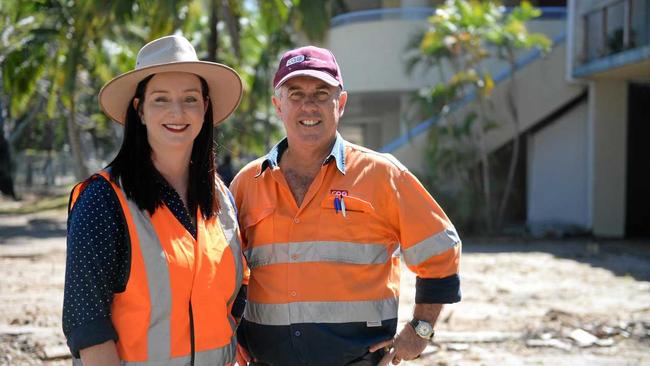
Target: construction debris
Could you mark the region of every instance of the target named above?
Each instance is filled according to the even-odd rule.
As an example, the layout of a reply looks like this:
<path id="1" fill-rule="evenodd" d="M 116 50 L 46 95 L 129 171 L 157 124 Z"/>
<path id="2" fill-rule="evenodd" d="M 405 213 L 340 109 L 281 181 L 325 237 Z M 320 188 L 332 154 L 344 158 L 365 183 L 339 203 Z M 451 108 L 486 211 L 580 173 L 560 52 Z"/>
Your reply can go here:
<path id="1" fill-rule="evenodd" d="M 594 345 L 598 340 L 598 338 L 582 329 L 579 328 L 574 330 L 569 334 L 569 338 L 575 341 L 579 347 L 588 347 Z"/>

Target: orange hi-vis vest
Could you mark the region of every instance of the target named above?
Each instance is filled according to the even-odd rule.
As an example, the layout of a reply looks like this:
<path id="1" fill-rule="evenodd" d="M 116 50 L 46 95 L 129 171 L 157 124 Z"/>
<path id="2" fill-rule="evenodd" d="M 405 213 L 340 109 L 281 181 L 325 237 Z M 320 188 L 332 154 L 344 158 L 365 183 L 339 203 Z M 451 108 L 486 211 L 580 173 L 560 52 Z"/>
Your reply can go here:
<path id="1" fill-rule="evenodd" d="M 118 335 L 117 350 L 123 365 L 189 365 L 193 357 L 195 365 L 230 365 L 234 363 L 236 350 L 236 322 L 231 313 L 232 305 L 242 284 L 243 266 L 238 227 L 234 208 L 223 184 L 218 182 L 216 191 L 220 205 L 220 211 L 216 217 L 205 221 L 199 209 L 196 216 L 197 235 L 196 240 L 175 217 L 171 210 L 165 205 L 159 206 L 151 216 L 146 210 L 140 210 L 135 202 L 127 198 L 120 186 L 109 179 L 109 175 L 105 170 L 97 174 L 109 181 L 119 200 L 128 229 L 131 252 L 131 267 L 125 291 L 114 295 L 111 307 L 111 319 Z M 82 183 L 74 188 L 71 201 L 72 206 L 86 185 Z"/>

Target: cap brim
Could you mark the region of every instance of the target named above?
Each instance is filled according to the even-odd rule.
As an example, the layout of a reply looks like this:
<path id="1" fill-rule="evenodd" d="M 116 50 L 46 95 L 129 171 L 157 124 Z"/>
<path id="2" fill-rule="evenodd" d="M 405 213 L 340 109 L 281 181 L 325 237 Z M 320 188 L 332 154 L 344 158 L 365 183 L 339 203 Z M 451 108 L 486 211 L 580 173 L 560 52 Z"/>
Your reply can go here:
<path id="1" fill-rule="evenodd" d="M 117 77 L 108 82 L 100 91 L 98 96 L 100 107 L 108 117 L 120 124 L 124 124 L 127 108 L 133 97 L 138 83 L 145 78 L 151 75 L 164 72 L 186 72 L 198 75 L 208 83 L 213 112 L 213 124 L 216 125 L 225 120 L 237 107 L 241 100 L 243 88 L 241 79 L 237 73 L 229 67 L 221 64 L 202 61 L 191 61 L 187 62 L 179 62 L 161 65 L 155 65 L 131 71 Z"/>
<path id="2" fill-rule="evenodd" d="M 295 77 L 302 76 L 308 76 L 320 79 L 321 80 L 332 86 L 340 86 L 340 83 L 333 77 L 329 74 L 325 72 L 316 70 L 308 69 L 303 70 L 297 70 L 290 73 L 284 76 L 277 84 L 274 88 L 276 89 L 280 87 L 288 80 Z"/>

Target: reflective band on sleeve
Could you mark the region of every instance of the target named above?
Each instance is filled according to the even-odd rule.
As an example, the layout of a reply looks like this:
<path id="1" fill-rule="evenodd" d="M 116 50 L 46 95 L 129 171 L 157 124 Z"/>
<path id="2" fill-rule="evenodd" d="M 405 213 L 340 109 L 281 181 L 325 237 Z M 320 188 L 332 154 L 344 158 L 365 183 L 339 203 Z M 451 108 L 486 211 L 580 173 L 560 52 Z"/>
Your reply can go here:
<path id="1" fill-rule="evenodd" d="M 385 245 L 381 244 L 368 244 L 337 242 L 314 241 L 310 242 L 283 243 L 258 246 L 249 250 L 248 255 L 249 265 L 251 269 L 267 265 L 285 263 L 326 262 L 335 262 L 351 264 L 382 264 L 388 262 L 388 253 Z"/>
<path id="2" fill-rule="evenodd" d="M 248 301 L 245 310 L 244 316 L 247 321 L 265 325 L 287 325 L 299 323 L 340 323 L 363 322 L 374 322 L 397 318 L 398 298 L 392 298 L 376 301 L 350 301 L 328 302 L 296 302 L 284 304 L 265 304 Z"/>
<path id="3" fill-rule="evenodd" d="M 411 247 L 402 250 L 404 259 L 407 265 L 417 265 L 436 255 L 440 254 L 456 246 L 460 243 L 460 239 L 454 227 L 449 227 L 441 232 L 430 237 L 418 243 Z"/>

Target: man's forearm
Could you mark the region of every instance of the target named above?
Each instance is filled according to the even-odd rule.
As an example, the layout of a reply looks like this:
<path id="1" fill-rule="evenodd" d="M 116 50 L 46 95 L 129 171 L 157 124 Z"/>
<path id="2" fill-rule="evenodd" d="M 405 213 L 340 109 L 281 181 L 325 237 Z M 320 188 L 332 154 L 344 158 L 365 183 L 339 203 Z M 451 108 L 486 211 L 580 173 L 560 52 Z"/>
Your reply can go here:
<path id="1" fill-rule="evenodd" d="M 414 318 L 426 321 L 434 326 L 440 313 L 443 307 L 443 304 L 416 304 L 414 310 Z"/>

